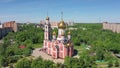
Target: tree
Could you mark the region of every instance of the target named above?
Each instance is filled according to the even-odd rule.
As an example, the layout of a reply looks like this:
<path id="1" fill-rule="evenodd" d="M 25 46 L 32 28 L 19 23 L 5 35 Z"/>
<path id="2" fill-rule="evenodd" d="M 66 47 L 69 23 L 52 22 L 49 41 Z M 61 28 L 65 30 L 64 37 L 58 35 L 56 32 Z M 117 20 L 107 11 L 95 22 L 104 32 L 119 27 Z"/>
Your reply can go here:
<path id="1" fill-rule="evenodd" d="M 64 64 L 69 68 L 71 68 L 71 61 L 70 63 L 71 59 L 71 58 L 67 56 L 66 58 L 65 56 L 65 59 Z"/>
<path id="2" fill-rule="evenodd" d="M 31 54 L 31 49 L 27 48 L 26 47 L 23 51 L 23 55 L 28 56 Z"/>
<path id="3" fill-rule="evenodd" d="M 14 51 L 12 49 L 8 49 L 8 47 L 6 51 L 6 56 L 13 56 L 14 55 Z"/>
<path id="4" fill-rule="evenodd" d="M 111 59 L 108 63 L 108 67 L 111 68 L 113 65 L 113 61 Z"/>
<path id="5" fill-rule="evenodd" d="M 117 59 L 115 62 L 115 67 L 119 67 L 119 61 Z"/>
<path id="6" fill-rule="evenodd" d="M 43 61 L 41 57 L 38 57 L 38 58 L 32 61 L 31 68 L 45 68 L 43 67 L 44 65 Z"/>
<path id="7" fill-rule="evenodd" d="M 15 68 L 31 68 L 31 64 L 29 60 L 25 58 L 24 58 L 16 63 Z"/>
<path id="8" fill-rule="evenodd" d="M 54 63 L 53 62 L 49 60 L 45 60 L 43 63 L 44 67 L 43 65 L 43 68 L 53 68 L 54 66 L 53 65 Z"/>
<path id="9" fill-rule="evenodd" d="M 53 65 L 54 67 L 52 68 L 67 68 L 64 64 L 58 63 Z"/>
<path id="10" fill-rule="evenodd" d="M 3 58 L 4 57 L 0 56 L 0 68 L 3 66 Z"/>
<path id="11" fill-rule="evenodd" d="M 14 68 L 13 64 L 10 64 L 9 68 Z"/>
<path id="12" fill-rule="evenodd" d="M 0 44 L 0 55 L 4 55 L 4 51 L 5 52 L 3 44 Z"/>

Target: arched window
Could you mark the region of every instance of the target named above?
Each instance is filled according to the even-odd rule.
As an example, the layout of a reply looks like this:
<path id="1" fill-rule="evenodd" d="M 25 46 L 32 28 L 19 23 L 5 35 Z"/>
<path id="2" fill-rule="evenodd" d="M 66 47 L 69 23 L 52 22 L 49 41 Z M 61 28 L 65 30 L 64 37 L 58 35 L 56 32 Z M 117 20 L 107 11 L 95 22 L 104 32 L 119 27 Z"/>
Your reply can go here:
<path id="1" fill-rule="evenodd" d="M 46 36 L 47 38 L 47 34 L 46 32 Z"/>
<path id="2" fill-rule="evenodd" d="M 60 45 L 60 50 L 63 51 L 63 47 L 61 46 Z"/>
<path id="3" fill-rule="evenodd" d="M 47 42 L 45 42 L 45 45 L 47 45 Z"/>

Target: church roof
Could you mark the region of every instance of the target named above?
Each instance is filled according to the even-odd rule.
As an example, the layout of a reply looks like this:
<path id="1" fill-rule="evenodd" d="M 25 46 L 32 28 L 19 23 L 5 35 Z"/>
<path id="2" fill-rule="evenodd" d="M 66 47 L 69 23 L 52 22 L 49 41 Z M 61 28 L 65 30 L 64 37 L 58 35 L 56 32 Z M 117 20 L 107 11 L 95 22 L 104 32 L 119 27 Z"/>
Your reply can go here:
<path id="1" fill-rule="evenodd" d="M 49 17 L 47 15 L 46 20 L 49 20 Z"/>
<path id="2" fill-rule="evenodd" d="M 66 25 L 62 19 L 59 24 L 58 22 L 58 28 L 63 29 L 67 28 L 66 27 Z"/>

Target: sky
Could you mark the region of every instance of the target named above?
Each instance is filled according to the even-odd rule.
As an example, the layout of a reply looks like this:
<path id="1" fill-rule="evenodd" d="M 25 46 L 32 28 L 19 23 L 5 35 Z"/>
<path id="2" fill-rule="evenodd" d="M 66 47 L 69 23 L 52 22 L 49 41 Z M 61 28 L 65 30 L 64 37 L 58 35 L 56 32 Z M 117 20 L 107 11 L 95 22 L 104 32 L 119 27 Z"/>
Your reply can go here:
<path id="1" fill-rule="evenodd" d="M 50 21 L 60 21 L 61 19 L 61 12 L 63 12 L 63 17 L 64 21 L 72 21 L 82 23 L 89 23 L 104 22 L 104 21 L 116 23 L 120 23 L 120 0 L 0 0 L 0 21 L 3 22 L 10 21 L 14 20 L 21 23 L 30 22 L 34 22 L 39 23 L 41 19 L 42 20 L 45 20 L 47 13 L 50 18 Z"/>

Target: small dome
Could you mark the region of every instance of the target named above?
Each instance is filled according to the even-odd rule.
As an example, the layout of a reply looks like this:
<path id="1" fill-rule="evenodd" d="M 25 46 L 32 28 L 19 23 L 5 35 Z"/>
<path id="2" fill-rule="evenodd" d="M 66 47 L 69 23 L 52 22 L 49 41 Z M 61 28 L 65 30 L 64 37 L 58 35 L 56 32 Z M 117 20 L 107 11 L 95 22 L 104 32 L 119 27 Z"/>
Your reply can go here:
<path id="1" fill-rule="evenodd" d="M 71 34 L 69 30 L 68 35 L 70 35 Z"/>
<path id="2" fill-rule="evenodd" d="M 47 15 L 46 20 L 49 20 L 49 17 Z"/>
<path id="3" fill-rule="evenodd" d="M 65 36 L 65 33 L 63 31 L 61 35 L 64 36 Z"/>
<path id="4" fill-rule="evenodd" d="M 67 28 L 66 27 L 66 25 L 63 20 L 59 23 L 58 24 L 58 28 L 63 29 Z"/>
<path id="5" fill-rule="evenodd" d="M 71 46 L 71 43 L 67 43 L 67 46 Z"/>
<path id="6" fill-rule="evenodd" d="M 53 35 L 56 35 L 56 32 L 54 30 Z"/>

